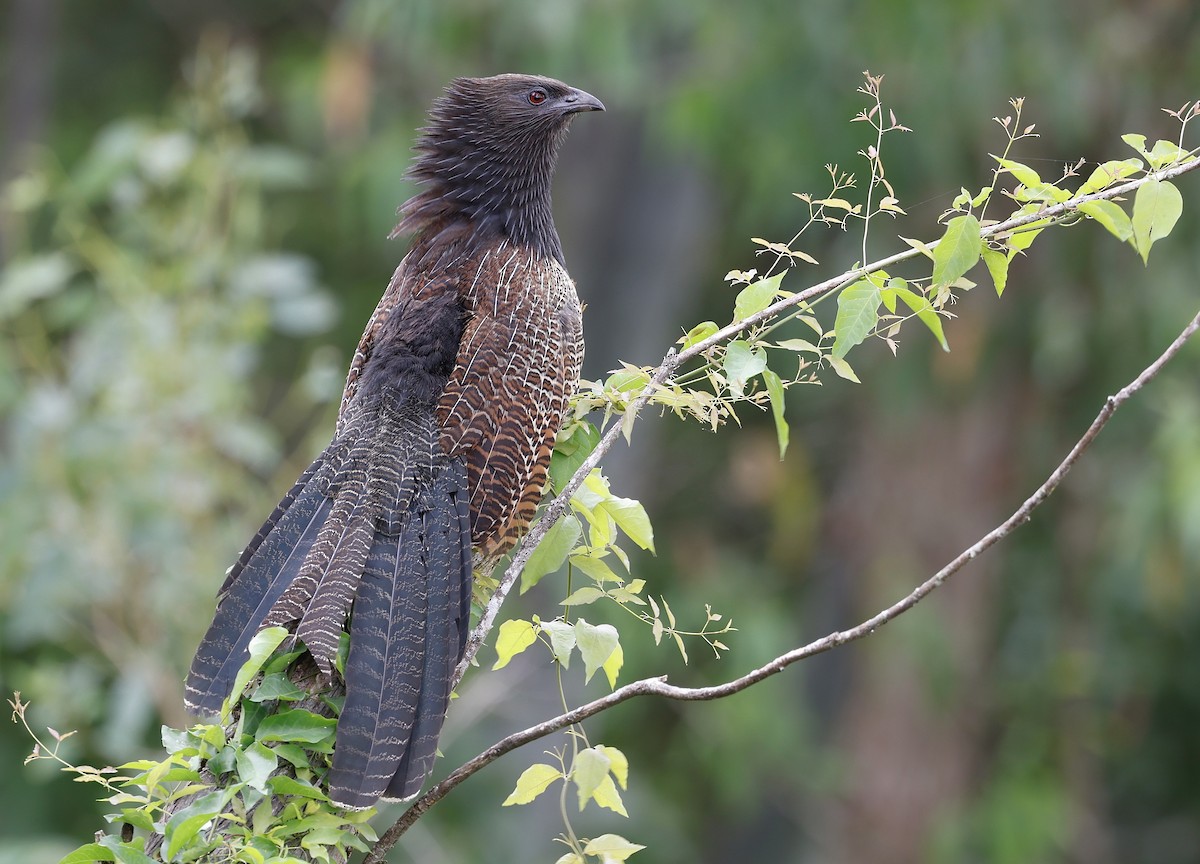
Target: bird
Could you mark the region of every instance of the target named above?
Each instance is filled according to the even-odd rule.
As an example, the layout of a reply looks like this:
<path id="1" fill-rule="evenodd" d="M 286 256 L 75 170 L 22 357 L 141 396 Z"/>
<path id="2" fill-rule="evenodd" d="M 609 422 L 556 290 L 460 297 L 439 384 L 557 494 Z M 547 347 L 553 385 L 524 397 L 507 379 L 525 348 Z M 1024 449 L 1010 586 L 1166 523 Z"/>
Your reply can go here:
<path id="1" fill-rule="evenodd" d="M 299 477 L 227 573 L 212 622 L 195 655 L 185 682 L 185 706 L 197 716 L 219 715 L 254 635 L 270 625 L 288 627 L 326 683 L 336 682 L 335 660 L 343 630 L 350 635 L 344 671 L 345 700 L 338 719 L 327 791 L 333 803 L 352 810 L 416 796 L 431 771 L 457 665 L 464 654 L 469 625 L 473 569 L 499 560 L 528 528 L 542 495 L 554 442 L 580 374 L 583 352 L 582 311 L 551 210 L 551 185 L 561 144 L 576 113 L 605 110 L 598 98 L 551 78 L 519 73 L 455 79 L 432 104 L 408 171 L 419 191 L 402 205 L 391 238 L 411 234 L 411 243 L 366 326 L 350 366 L 331 442 Z"/>

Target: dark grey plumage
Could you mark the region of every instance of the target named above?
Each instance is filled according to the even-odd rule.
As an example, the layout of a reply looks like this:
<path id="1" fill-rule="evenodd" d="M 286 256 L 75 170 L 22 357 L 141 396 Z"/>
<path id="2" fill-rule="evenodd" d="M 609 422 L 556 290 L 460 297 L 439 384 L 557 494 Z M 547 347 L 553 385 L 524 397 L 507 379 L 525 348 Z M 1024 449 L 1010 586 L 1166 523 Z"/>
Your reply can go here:
<path id="1" fill-rule="evenodd" d="M 213 624 L 197 652 L 186 686 L 186 704 L 197 713 L 214 714 L 228 695 L 251 638 L 265 625 L 291 626 L 322 674 L 332 676 L 338 643 L 349 615 L 350 650 L 345 669 L 346 699 L 338 726 L 329 790 L 333 801 L 348 807 L 368 807 L 381 797 L 407 797 L 417 792 L 432 766 L 455 666 L 463 653 L 468 626 L 472 555 L 490 559 L 510 547 L 532 518 L 567 398 L 577 383 L 582 352 L 580 310 L 550 211 L 550 183 L 559 146 L 574 112 L 603 109 L 597 99 L 551 79 L 508 75 L 484 79 L 457 79 L 433 106 L 411 173 L 425 188 L 403 206 L 397 233 L 415 232 L 414 241 L 367 326 L 349 371 L 334 439 L 287 494 L 225 579 Z"/>

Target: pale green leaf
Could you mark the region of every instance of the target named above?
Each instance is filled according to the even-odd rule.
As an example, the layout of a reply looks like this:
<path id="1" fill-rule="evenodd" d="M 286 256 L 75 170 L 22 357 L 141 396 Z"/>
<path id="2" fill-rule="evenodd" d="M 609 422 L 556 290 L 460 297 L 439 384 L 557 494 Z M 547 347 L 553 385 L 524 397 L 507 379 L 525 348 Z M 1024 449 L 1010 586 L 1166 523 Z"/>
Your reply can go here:
<path id="1" fill-rule="evenodd" d="M 844 358 L 832 356 L 827 358 L 831 367 L 838 376 L 855 383 L 861 383 L 848 362 Z"/>
<path id="2" fill-rule="evenodd" d="M 790 433 L 788 423 L 785 417 L 785 392 L 780 378 L 773 370 L 765 369 L 762 374 L 770 400 L 774 420 L 776 428 L 780 459 L 784 458 L 788 446 Z"/>
<path id="3" fill-rule="evenodd" d="M 607 779 L 610 765 L 607 755 L 595 748 L 588 748 L 579 751 L 573 762 L 571 778 L 578 790 L 579 810 L 583 810 L 587 802 L 593 795 L 603 780 Z"/>
<path id="4" fill-rule="evenodd" d="M 1182 198 L 1177 188 L 1167 181 L 1151 180 L 1139 187 L 1134 200 L 1132 222 L 1133 233 L 1132 242 L 1146 263 L 1152 245 L 1169 234 L 1182 213 Z"/>
<path id="5" fill-rule="evenodd" d="M 654 551 L 653 530 L 649 518 L 640 502 L 633 499 L 614 496 L 601 503 L 600 507 L 611 515 L 619 528 L 635 543 L 641 548 L 652 552 Z"/>
<path id="6" fill-rule="evenodd" d="M 932 277 L 934 285 L 944 285 L 953 282 L 971 269 L 980 258 L 983 242 L 980 236 L 980 224 L 974 216 L 968 214 L 953 218 L 948 222 L 946 231 L 934 250 L 934 264 Z"/>
<path id="7" fill-rule="evenodd" d="M 1039 175 L 1031 168 L 1019 162 L 993 155 L 993 157 L 1001 166 L 1004 170 L 1013 175 L 1018 182 L 1027 187 L 1033 187 L 1042 183 Z"/>
<path id="8" fill-rule="evenodd" d="M 574 515 L 568 514 L 552 526 L 529 558 L 521 574 L 521 582 L 520 593 L 524 593 L 538 583 L 543 576 L 557 571 L 565 562 L 570 551 L 576 546 L 582 535 L 582 527 L 579 521 Z"/>
<path id="9" fill-rule="evenodd" d="M 501 669 L 509 663 L 511 659 L 521 653 L 536 641 L 536 632 L 533 624 L 529 621 L 518 619 L 512 619 L 501 624 L 497 638 L 496 647 L 498 658 L 493 666 L 493 670 Z"/>
<path id="10" fill-rule="evenodd" d="M 809 341 L 802 339 L 795 338 L 782 340 L 778 342 L 776 347 L 786 350 L 797 352 L 807 352 L 817 354 L 822 354 L 821 349 Z"/>
<path id="11" fill-rule="evenodd" d="M 617 834 L 605 834 L 588 841 L 584 848 L 585 854 L 594 855 L 612 861 L 621 861 L 625 860 L 635 853 L 645 848 L 644 846 L 632 843 Z"/>
<path id="12" fill-rule="evenodd" d="M 591 797 L 599 806 L 613 811 L 623 816 L 629 817 L 625 808 L 620 794 L 611 776 L 605 776 Z M 603 860 L 621 860 L 607 858 Z"/>
<path id="13" fill-rule="evenodd" d="M 602 667 L 616 649 L 619 643 L 618 631 L 611 624 L 592 625 L 580 617 L 575 623 L 576 641 L 585 664 L 585 681 L 589 681 L 596 671 Z"/>
<path id="14" fill-rule="evenodd" d="M 501 806 L 510 806 L 530 803 L 548 789 L 550 785 L 563 777 L 561 770 L 554 766 L 543 763 L 537 763 L 526 769 L 519 778 L 513 791 L 503 802 Z"/>
<path id="15" fill-rule="evenodd" d="M 774 275 L 763 279 L 748 286 L 740 291 L 735 302 L 734 321 L 740 321 L 766 308 L 774 299 L 780 283 L 786 272 L 781 271 Z"/>
<path id="16" fill-rule="evenodd" d="M 589 605 L 604 596 L 604 592 L 600 589 L 592 586 L 584 586 L 571 593 L 567 598 L 560 602 L 560 605 L 569 606 Z"/>
<path id="17" fill-rule="evenodd" d="M 985 246 L 981 251 L 982 257 L 992 279 L 998 296 L 1002 296 L 1006 286 L 1008 274 L 1009 258 L 1001 252 Z"/>
<path id="18" fill-rule="evenodd" d="M 1141 134 L 1132 133 L 1128 133 L 1121 136 L 1122 141 L 1142 155 L 1146 155 L 1146 136 Z"/>
<path id="19" fill-rule="evenodd" d="M 1080 204 L 1077 209 L 1082 213 L 1092 218 L 1122 242 L 1129 241 L 1133 234 L 1132 222 L 1129 217 L 1119 205 L 1109 200 L 1097 200 Z"/>
<path id="20" fill-rule="evenodd" d="M 912 248 L 931 260 L 934 260 L 934 251 L 925 243 L 919 240 L 900 236 L 899 239 Z"/>
<path id="21" fill-rule="evenodd" d="M 724 370 L 732 393 L 739 397 L 744 395 L 746 383 L 754 376 L 762 372 L 767 366 L 767 358 L 764 350 L 751 348 L 750 344 L 742 340 L 736 340 L 728 344 L 724 361 Z"/>
<path id="22" fill-rule="evenodd" d="M 572 555 L 570 559 L 572 565 L 577 568 L 598 583 L 621 582 L 623 578 L 613 571 L 601 557 L 587 554 L 581 551 Z"/>
<path id="23" fill-rule="evenodd" d="M 718 325 L 712 321 L 705 321 L 695 326 L 683 337 L 678 341 L 682 342 L 682 348 L 685 350 L 707 339 L 718 331 Z"/>
<path id="24" fill-rule="evenodd" d="M 880 304 L 880 288 L 868 280 L 864 279 L 851 284 L 838 295 L 838 310 L 835 322 L 835 339 L 832 349 L 832 357 L 843 359 L 850 349 L 864 340 L 878 321 L 878 308 Z"/>
<path id="25" fill-rule="evenodd" d="M 0 320 L 16 315 L 34 301 L 56 294 L 66 287 L 76 268 L 70 259 L 60 251 L 13 261 L 0 273 Z"/>
<path id="26" fill-rule="evenodd" d="M 602 666 L 611 688 L 615 689 L 621 668 L 623 667 L 623 650 L 619 642 Z"/>
<path id="27" fill-rule="evenodd" d="M 608 758 L 612 774 L 621 788 L 627 788 L 628 778 L 628 759 L 622 751 L 614 747 L 603 745 L 597 745 L 596 749 L 602 752 Z"/>
<path id="28" fill-rule="evenodd" d="M 907 288 L 897 286 L 895 290 L 897 295 L 909 308 L 928 328 L 938 340 L 944 351 L 950 351 L 945 338 L 940 317 L 927 298 Z M 904 280 L 893 280 L 901 283 Z"/>
<path id="29" fill-rule="evenodd" d="M 1182 160 L 1188 156 L 1188 151 L 1181 148 L 1174 141 L 1166 140 L 1157 140 L 1147 155 L 1150 166 L 1155 170 Z"/>
<path id="30" fill-rule="evenodd" d="M 543 632 L 549 634 L 551 645 L 552 654 L 564 669 L 569 668 L 569 661 L 576 642 L 575 631 L 573 625 L 561 620 L 541 622 L 540 626 Z"/>
<path id="31" fill-rule="evenodd" d="M 1116 182 L 1124 179 L 1141 170 L 1143 166 L 1142 160 L 1137 158 L 1132 158 L 1124 160 L 1113 160 L 1107 161 L 1098 166 L 1076 192 L 1077 195 L 1085 195 L 1100 191 Z"/>

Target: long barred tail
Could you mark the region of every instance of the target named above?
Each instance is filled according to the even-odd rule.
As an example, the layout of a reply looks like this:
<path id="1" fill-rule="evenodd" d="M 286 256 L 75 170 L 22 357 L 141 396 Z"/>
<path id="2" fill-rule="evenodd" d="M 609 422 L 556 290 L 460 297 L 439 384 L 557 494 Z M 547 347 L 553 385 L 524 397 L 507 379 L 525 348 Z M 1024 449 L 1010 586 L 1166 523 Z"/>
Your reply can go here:
<path id="1" fill-rule="evenodd" d="M 465 467 L 457 463 L 447 467 L 400 515 L 394 533 L 377 532 L 355 600 L 346 670 L 347 697 L 340 717 L 332 769 L 328 784 L 330 797 L 343 807 L 371 807 L 381 796 L 398 800 L 416 794 L 432 768 L 437 742 L 448 704 L 453 670 L 464 651 L 469 613 L 471 560 L 469 515 Z"/>
<path id="2" fill-rule="evenodd" d="M 415 794 L 430 771 L 450 694 L 451 675 L 465 648 L 471 585 L 471 530 L 465 465 L 439 451 L 432 413 L 388 406 L 359 416 L 343 436 L 318 458 L 282 501 L 229 573 L 214 620 L 196 653 L 185 687 L 185 702 L 195 714 L 216 715 L 231 689 L 238 669 L 246 661 L 249 641 L 264 625 L 292 625 L 322 671 L 331 672 L 337 638 L 350 614 L 351 647 L 345 672 L 347 697 L 338 725 L 329 790 L 333 802 L 354 809 L 371 806 L 382 796 L 403 798 Z"/>
<path id="3" fill-rule="evenodd" d="M 221 599 L 212 622 L 195 655 L 185 683 L 185 704 L 190 711 L 202 717 L 219 714 L 223 701 L 229 696 L 238 670 L 248 658 L 247 648 L 272 608 L 298 574 L 329 514 L 332 504 L 319 475 L 323 475 L 327 454 L 322 454 L 284 497 L 231 570 L 219 594 Z"/>

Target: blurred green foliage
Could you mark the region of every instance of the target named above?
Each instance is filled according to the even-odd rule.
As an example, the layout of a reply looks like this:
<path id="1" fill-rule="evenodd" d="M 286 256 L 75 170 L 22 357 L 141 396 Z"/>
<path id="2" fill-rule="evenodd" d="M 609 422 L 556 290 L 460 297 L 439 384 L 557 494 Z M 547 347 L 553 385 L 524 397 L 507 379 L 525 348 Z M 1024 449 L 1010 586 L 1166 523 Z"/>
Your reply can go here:
<path id="1" fill-rule="evenodd" d="M 0 303 L 0 681 L 33 700 L 34 722 L 82 730 L 73 757 L 98 763 L 132 758 L 155 746 L 157 719 L 180 723 L 179 682 L 232 556 L 327 435 L 345 361 L 403 246 L 386 243 L 414 130 L 427 103 L 450 76 L 520 69 L 550 73 L 599 94 L 610 112 L 567 144 L 556 203 L 569 262 L 587 302 L 590 374 L 656 359 L 688 323 L 727 314 L 734 296 L 720 275 L 756 265 L 749 236 L 787 240 L 802 217 L 791 192 L 819 190 L 828 161 L 855 171 L 859 72 L 885 73 L 888 98 L 912 133 L 888 151 L 888 175 L 909 214 L 900 233 L 924 238 L 961 187 L 982 186 L 1003 138 L 990 119 L 1020 94 L 1043 136 L 1013 156 L 1052 177 L 1064 163 L 1126 157 L 1121 132 L 1166 136 L 1174 126 L 1157 109 L 1193 98 L 1200 75 L 1200 13 L 1191 2 L 781 2 L 335 2 L 70 4 L 20 0 L 4 13 L 9 49 L 25 37 L 20 10 L 44 2 L 58 11 L 42 51 L 53 60 L 45 126 L 20 159 L 6 137 Z M 1107 429 L 1096 449 L 1033 523 L 907 620 L 718 705 L 626 704 L 588 729 L 630 756 L 629 823 L 605 813 L 587 832 L 617 831 L 647 846 L 637 861 L 1200 861 L 1200 678 L 1189 671 L 1200 640 L 1200 407 L 1194 346 Z M 666 671 L 679 683 L 715 682 L 878 609 L 1012 511 L 1090 421 L 1105 395 L 1131 379 L 1194 313 L 1200 256 L 1194 179 L 1183 181 L 1184 217 L 1147 267 L 1100 231 L 1071 230 L 1014 265 L 1003 303 L 974 291 L 946 327 L 949 356 L 922 334 L 904 342 L 897 362 L 875 348 L 854 361 L 864 385 L 837 384 L 790 395 L 791 448 L 781 464 L 769 413 L 717 436 L 668 419 L 644 424 L 624 465 L 613 459 L 614 491 L 641 499 L 654 521 L 657 552 L 634 566 L 682 614 L 709 604 L 738 621 L 725 660 L 696 655 L 686 669 L 668 649 L 626 640 L 624 678 Z M 554 860 L 555 807 L 499 808 L 534 753 L 520 752 L 470 781 L 417 826 L 393 860 Z M 18 765 L 27 744 L 18 727 L 0 728 L 2 861 L 45 860 L 91 835 L 98 813 L 70 783 Z M 442 744 L 451 763 L 557 708 L 550 670 L 521 661 L 467 681 Z M 808 253 L 837 269 L 857 257 L 854 238 L 834 236 Z M 547 579 L 512 607 L 526 617 L 562 595 Z M 29 71 L 7 63 L 3 87 L 10 105 Z"/>

